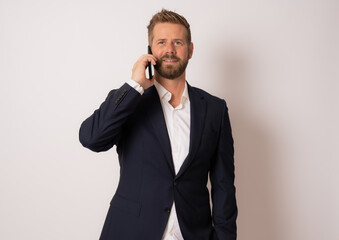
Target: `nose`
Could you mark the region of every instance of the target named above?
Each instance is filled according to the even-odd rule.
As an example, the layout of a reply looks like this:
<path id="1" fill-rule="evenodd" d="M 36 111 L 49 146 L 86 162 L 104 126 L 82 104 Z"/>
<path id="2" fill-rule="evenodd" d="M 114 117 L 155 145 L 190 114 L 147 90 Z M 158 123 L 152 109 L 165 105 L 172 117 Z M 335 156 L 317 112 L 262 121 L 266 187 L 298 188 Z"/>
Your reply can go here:
<path id="1" fill-rule="evenodd" d="M 173 43 L 168 43 L 170 44 L 167 44 L 166 48 L 166 52 L 167 54 L 171 54 L 171 55 L 175 54 L 175 47 Z"/>

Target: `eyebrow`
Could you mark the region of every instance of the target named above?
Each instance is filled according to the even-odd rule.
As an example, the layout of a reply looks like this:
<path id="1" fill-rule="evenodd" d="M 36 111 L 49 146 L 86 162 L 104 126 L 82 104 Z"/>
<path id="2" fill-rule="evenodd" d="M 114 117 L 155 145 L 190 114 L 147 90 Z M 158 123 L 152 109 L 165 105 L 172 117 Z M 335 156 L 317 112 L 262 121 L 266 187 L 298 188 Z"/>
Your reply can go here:
<path id="1" fill-rule="evenodd" d="M 173 40 L 175 41 L 184 41 L 184 40 L 180 38 L 176 38 L 176 39 Z M 164 41 L 168 39 L 163 38 L 161 39 L 157 39 L 156 41 Z"/>

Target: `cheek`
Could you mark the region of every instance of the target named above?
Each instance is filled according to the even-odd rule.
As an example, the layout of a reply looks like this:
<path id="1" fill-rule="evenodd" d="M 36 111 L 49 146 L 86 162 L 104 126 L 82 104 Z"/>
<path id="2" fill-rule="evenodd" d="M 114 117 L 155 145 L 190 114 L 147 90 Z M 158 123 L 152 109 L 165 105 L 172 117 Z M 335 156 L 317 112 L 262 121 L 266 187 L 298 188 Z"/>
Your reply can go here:
<path id="1" fill-rule="evenodd" d="M 162 51 L 159 49 L 152 49 L 152 55 L 156 57 L 158 60 L 162 55 Z"/>
<path id="2" fill-rule="evenodd" d="M 188 51 L 184 51 L 180 54 L 180 58 L 183 59 L 190 59 L 191 55 L 190 57 L 190 52 Z"/>
<path id="3" fill-rule="evenodd" d="M 162 52 L 161 51 L 157 51 L 154 55 L 156 55 L 154 56 L 158 58 L 158 59 L 163 56 Z"/>

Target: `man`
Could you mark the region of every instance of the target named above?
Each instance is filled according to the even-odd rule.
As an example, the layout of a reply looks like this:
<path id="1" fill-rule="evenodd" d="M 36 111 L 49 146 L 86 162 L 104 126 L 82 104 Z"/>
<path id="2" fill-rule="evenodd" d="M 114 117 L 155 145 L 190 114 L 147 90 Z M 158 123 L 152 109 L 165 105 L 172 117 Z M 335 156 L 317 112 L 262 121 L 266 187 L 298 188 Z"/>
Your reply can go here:
<path id="1" fill-rule="evenodd" d="M 234 177 L 233 142 L 227 109 L 225 101 L 211 95 L 197 88 L 191 87 L 186 81 L 185 69 L 193 53 L 193 44 L 191 40 L 190 26 L 184 17 L 171 11 L 163 10 L 152 17 L 148 29 L 149 44 L 153 54 L 145 54 L 138 59 L 133 68 L 131 80 L 118 89 L 111 91 L 106 99 L 96 111 L 82 123 L 80 130 L 80 142 L 86 147 L 96 152 L 105 151 L 116 145 L 120 166 L 120 179 L 118 187 L 112 200 L 101 235 L 100 240 L 207 240 L 211 239 L 228 240 L 236 240 L 236 225 L 237 209 L 235 197 Z M 145 69 L 149 61 L 154 65 L 156 75 L 151 79 L 146 78 Z M 207 185 L 208 174 L 210 174 L 213 207 L 212 216 Z"/>

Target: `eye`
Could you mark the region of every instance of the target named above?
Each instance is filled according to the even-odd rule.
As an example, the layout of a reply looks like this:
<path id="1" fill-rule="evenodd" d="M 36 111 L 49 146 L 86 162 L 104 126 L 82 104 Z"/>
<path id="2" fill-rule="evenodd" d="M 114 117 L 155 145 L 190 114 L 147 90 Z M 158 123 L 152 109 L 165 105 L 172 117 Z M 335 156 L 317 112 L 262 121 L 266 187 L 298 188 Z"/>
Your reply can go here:
<path id="1" fill-rule="evenodd" d="M 181 41 L 177 41 L 176 40 L 175 45 L 180 46 L 184 45 L 183 44 Z"/>
<path id="2" fill-rule="evenodd" d="M 158 45 L 164 45 L 166 43 L 164 41 L 160 41 L 159 40 Z"/>

